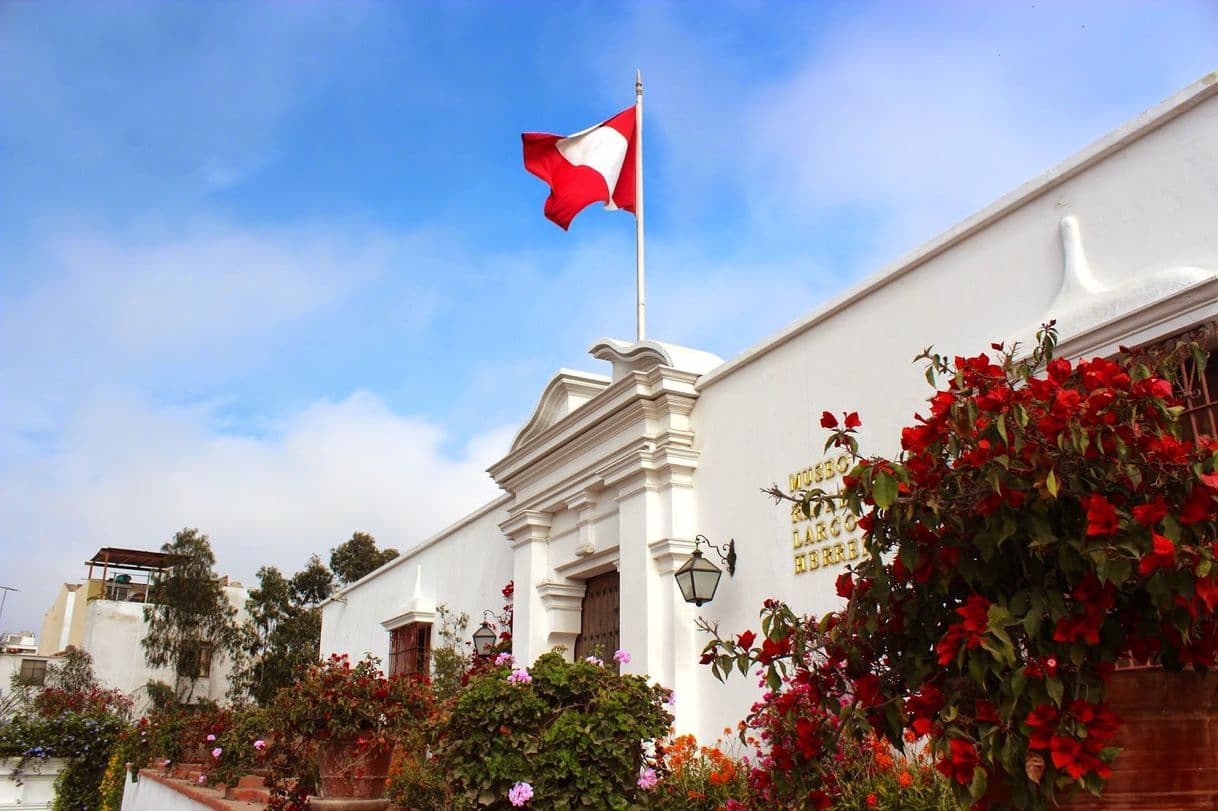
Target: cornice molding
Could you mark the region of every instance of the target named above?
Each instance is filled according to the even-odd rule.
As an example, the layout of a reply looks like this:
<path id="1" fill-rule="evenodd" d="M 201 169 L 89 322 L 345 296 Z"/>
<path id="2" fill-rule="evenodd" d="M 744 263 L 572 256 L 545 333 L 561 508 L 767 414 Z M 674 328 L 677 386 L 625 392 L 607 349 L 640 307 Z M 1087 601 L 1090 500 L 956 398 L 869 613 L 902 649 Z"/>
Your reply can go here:
<path id="1" fill-rule="evenodd" d="M 660 574 L 669 575 L 676 571 L 689 558 L 696 546 L 694 540 L 681 538 L 663 538 L 652 542 L 647 546 Z"/>
<path id="2" fill-rule="evenodd" d="M 525 509 L 511 513 L 507 519 L 499 525 L 502 532 L 508 537 L 514 548 L 529 542 L 548 542 L 553 517 L 551 513 L 534 510 Z"/>

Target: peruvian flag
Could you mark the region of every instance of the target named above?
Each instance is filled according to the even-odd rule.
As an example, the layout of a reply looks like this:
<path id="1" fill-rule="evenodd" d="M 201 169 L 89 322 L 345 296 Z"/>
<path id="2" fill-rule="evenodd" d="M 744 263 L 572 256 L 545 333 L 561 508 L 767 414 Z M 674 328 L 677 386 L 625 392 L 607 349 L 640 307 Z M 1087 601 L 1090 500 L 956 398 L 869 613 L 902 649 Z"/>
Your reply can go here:
<path id="1" fill-rule="evenodd" d="M 603 202 L 607 210 L 620 209 L 635 212 L 636 168 L 635 107 L 631 106 L 601 124 L 568 136 L 540 133 L 522 133 L 525 169 L 549 184 L 551 190 L 544 207 L 545 216 L 566 231 L 576 214 L 593 202 Z"/>

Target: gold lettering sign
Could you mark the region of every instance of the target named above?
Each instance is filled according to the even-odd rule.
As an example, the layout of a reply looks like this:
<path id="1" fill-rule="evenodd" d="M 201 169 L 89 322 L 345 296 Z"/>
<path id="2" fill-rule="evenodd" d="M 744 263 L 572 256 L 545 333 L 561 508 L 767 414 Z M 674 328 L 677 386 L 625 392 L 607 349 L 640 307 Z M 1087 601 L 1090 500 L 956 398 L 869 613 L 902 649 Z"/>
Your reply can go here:
<path id="1" fill-rule="evenodd" d="M 819 515 L 811 518 L 804 515 L 798 504 L 791 504 L 793 563 L 796 575 L 844 565 L 857 561 L 865 552 L 856 517 L 840 505 L 826 506 Z M 833 492 L 840 486 L 840 477 L 851 469 L 850 456 L 844 455 L 824 459 L 802 470 L 788 475 L 789 488 L 792 492 L 813 487 Z"/>

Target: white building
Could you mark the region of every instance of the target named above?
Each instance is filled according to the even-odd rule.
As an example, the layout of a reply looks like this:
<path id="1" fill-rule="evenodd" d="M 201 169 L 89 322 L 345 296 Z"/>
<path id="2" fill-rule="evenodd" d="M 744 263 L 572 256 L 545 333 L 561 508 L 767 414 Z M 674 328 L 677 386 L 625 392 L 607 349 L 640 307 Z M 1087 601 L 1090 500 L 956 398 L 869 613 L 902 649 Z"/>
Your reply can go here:
<path id="1" fill-rule="evenodd" d="M 589 352 L 609 365 L 595 373 L 562 370 L 553 377 L 508 454 L 489 469 L 504 494 L 336 595 L 323 608 L 322 652 L 373 653 L 408 668 L 425 646 L 437 601 L 477 618 L 500 605 L 499 589 L 515 580 L 515 655 L 526 662 L 559 644 L 571 655 L 594 646 L 631 651 L 627 672 L 645 673 L 676 691 L 677 727 L 710 741 L 743 717 L 759 692 L 750 678 L 719 685 L 697 659 L 706 639 L 694 629 L 699 614 L 727 631 L 757 630 L 757 613 L 765 598 L 779 598 L 816 614 L 837 606 L 833 580 L 858 554 L 857 531 L 848 520 L 798 521 L 759 491 L 773 482 L 785 486 L 837 480 L 843 465 L 825 452 L 820 412 L 860 411 L 866 452 L 897 452 L 899 433 L 930 392 L 911 358 L 930 344 L 952 354 L 977 354 L 999 339 L 1029 341 L 1040 323 L 1057 319 L 1060 357 L 1094 356 L 1195 330 L 1213 346 L 1218 318 L 1218 72 L 1194 84 L 751 349 L 728 360 L 659 342 L 600 341 Z M 671 574 L 689 557 L 698 533 L 721 545 L 734 538 L 739 556 L 735 577 L 724 576 L 714 600 L 697 608 L 682 601 Z M 1213 405 L 1218 393 L 1218 364 L 1193 381 L 1190 418 L 1201 433 L 1218 434 Z"/>
<path id="2" fill-rule="evenodd" d="M 152 668 L 147 665 L 142 642 L 147 633 L 144 606 L 155 588 L 156 575 L 167 567 L 169 555 L 158 552 L 107 547 L 101 549 L 85 564 L 89 567 L 87 576 L 81 583 L 65 583 L 44 616 L 38 652 L 42 656 L 55 656 L 74 646 L 91 654 L 95 676 L 105 686 L 119 689 L 134 700 L 137 714 L 147 705 L 146 686 L 151 680 L 179 687 L 173 668 Z M 204 641 L 199 648 L 197 680 L 190 688 L 190 700 L 206 699 L 223 702 L 229 684 L 233 664 Z M 230 603 L 243 618 L 248 592 L 240 583 L 230 583 L 224 578 L 224 592 Z M 187 690 L 184 683 L 178 693 Z"/>

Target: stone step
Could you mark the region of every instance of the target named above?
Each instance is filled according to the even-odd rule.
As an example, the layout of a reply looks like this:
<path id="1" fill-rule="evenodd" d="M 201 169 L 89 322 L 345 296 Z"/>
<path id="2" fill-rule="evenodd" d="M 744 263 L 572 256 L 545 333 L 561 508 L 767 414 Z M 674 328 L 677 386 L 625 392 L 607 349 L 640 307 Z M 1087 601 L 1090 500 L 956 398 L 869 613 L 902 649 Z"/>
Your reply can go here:
<path id="1" fill-rule="evenodd" d="M 243 788 L 258 789 L 265 788 L 265 777 L 257 774 L 248 774 L 239 778 L 236 788 Z"/>
<path id="2" fill-rule="evenodd" d="M 203 770 L 203 763 L 182 762 L 184 763 L 172 763 L 170 776 L 176 779 L 187 779 L 192 772 L 197 774 Z"/>
<path id="3" fill-rule="evenodd" d="M 262 804 L 268 803 L 270 799 L 270 790 L 265 788 L 241 787 L 233 787 L 226 790 L 224 798 L 236 801 L 251 802 Z"/>

